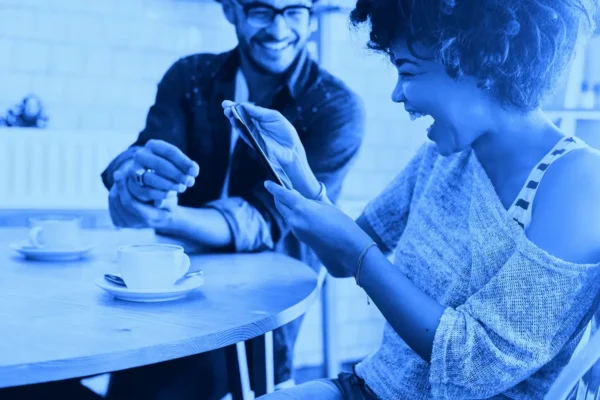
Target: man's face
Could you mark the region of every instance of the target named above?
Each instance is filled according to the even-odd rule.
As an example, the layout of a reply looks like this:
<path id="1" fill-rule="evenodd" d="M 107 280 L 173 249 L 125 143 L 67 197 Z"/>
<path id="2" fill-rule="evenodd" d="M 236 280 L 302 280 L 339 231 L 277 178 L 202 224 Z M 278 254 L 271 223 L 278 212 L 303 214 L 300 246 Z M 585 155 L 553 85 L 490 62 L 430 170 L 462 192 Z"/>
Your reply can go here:
<path id="1" fill-rule="evenodd" d="M 309 9 L 312 5 L 311 0 L 228 0 L 225 9 L 226 15 L 230 22 L 235 25 L 240 49 L 258 68 L 270 73 L 279 74 L 287 70 L 305 46 L 311 33 L 311 17 Z M 280 10 L 285 10 L 284 14 L 276 14 Z"/>

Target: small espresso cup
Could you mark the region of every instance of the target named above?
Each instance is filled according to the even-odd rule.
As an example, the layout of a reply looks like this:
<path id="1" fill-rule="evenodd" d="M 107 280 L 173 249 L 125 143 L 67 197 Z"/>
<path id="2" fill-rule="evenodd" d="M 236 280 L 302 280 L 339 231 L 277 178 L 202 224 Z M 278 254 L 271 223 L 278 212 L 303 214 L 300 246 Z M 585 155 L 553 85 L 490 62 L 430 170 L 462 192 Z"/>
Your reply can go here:
<path id="1" fill-rule="evenodd" d="M 28 235 L 31 246 L 38 248 L 53 249 L 61 250 L 62 249 L 72 249 L 81 247 L 81 218 L 70 216 L 48 216 L 46 217 L 36 217 L 30 218 L 30 222 L 31 228 Z"/>
<path id="2" fill-rule="evenodd" d="M 180 279 L 189 271 L 190 265 L 190 259 L 184 252 L 183 247 L 177 245 L 165 244 L 132 244 L 118 247 L 117 252 L 117 263 L 121 276 L 127 287 L 133 290 L 159 290 L 172 288 L 176 282 Z"/>

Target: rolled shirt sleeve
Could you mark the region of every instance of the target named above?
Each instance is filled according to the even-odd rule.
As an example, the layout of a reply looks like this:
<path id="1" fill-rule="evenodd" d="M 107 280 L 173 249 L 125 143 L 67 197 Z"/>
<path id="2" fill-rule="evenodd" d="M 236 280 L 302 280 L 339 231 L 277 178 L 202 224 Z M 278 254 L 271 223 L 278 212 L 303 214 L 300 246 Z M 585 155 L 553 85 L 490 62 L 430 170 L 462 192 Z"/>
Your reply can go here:
<path id="1" fill-rule="evenodd" d="M 261 251 L 273 249 L 274 245 L 274 238 L 271 230 L 270 213 L 266 210 L 261 211 L 246 200 L 240 197 L 227 197 L 208 203 L 207 207 L 212 208 L 220 212 L 229 226 L 233 239 L 233 247 L 236 252 L 248 252 Z"/>

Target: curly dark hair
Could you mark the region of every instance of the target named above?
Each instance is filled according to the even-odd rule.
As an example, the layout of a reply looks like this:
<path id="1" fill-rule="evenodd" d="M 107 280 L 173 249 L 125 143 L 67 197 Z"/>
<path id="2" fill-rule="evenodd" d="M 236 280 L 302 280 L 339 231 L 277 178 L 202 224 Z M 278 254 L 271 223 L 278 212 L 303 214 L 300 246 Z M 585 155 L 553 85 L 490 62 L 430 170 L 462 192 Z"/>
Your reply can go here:
<path id="1" fill-rule="evenodd" d="M 575 47 L 580 34 L 588 34 L 595 28 L 594 15 L 598 7 L 596 0 L 359 0 L 350 15 L 350 21 L 356 28 L 367 22 L 370 27 L 370 40 L 367 45 L 370 49 L 390 54 L 392 41 L 396 37 L 406 37 L 409 49 L 415 57 L 423 59 L 415 50 L 415 44 L 419 43 L 433 49 L 436 60 L 444 65 L 449 76 L 457 78 L 463 75 L 474 76 L 478 81 L 479 87 L 486 89 L 506 107 L 522 110 L 537 109 L 545 95 L 552 91 L 561 75 L 573 57 Z"/>

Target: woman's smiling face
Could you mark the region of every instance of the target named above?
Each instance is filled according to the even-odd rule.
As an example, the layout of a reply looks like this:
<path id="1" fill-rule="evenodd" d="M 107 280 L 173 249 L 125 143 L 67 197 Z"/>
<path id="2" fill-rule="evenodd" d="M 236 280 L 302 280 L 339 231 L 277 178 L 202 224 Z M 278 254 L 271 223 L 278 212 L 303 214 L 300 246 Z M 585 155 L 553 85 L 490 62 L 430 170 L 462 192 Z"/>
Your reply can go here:
<path id="1" fill-rule="evenodd" d="M 398 73 L 398 82 L 392 94 L 392 101 L 399 103 L 404 103 L 405 110 L 414 118 L 427 115 L 432 117 L 434 122 L 428 129 L 428 137 L 436 143 L 439 153 L 443 155 L 447 155 L 461 151 L 468 147 L 480 136 L 484 133 L 486 124 L 492 114 L 492 108 L 500 106 L 497 102 L 493 101 L 483 89 L 478 88 L 475 78 L 467 76 L 455 79 L 448 75 L 442 63 L 431 59 L 432 54 L 416 46 L 419 58 L 415 57 L 410 51 L 404 39 L 398 38 L 393 43 L 391 49 L 391 61 L 396 66 Z M 428 57 L 424 61 L 421 56 Z"/>

